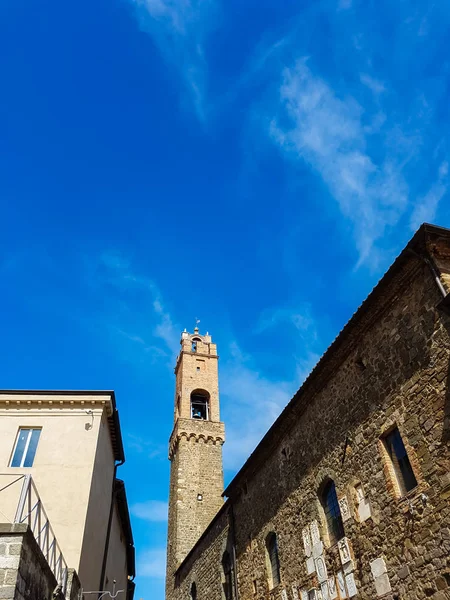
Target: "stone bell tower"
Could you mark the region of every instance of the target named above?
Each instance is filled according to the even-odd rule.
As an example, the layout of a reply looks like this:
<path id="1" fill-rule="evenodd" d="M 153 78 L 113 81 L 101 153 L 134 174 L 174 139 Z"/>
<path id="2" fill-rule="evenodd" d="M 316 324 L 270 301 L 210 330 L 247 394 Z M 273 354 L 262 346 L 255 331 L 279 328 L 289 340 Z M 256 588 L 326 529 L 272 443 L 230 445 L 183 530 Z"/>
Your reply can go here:
<path id="1" fill-rule="evenodd" d="M 224 442 L 224 424 L 220 422 L 218 378 L 218 358 L 216 345 L 212 343 L 210 334 L 200 335 L 196 326 L 193 334 L 183 332 L 181 339 L 181 348 L 175 367 L 176 384 L 175 389 L 174 425 L 169 444 L 169 457 L 171 464 L 169 503 L 166 592 L 166 598 L 171 599 L 174 586 L 174 573 L 223 504 L 222 492 L 223 488 L 222 446 Z"/>

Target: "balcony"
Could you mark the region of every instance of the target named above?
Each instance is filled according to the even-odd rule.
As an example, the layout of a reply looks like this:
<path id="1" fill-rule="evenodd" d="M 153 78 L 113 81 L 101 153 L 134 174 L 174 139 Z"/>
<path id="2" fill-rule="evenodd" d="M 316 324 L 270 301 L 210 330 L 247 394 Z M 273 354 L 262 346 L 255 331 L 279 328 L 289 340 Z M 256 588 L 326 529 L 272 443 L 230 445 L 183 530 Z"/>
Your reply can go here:
<path id="1" fill-rule="evenodd" d="M 17 524 L 27 525 L 33 536 L 58 584 L 62 597 L 66 597 L 68 574 L 68 568 L 61 550 L 31 475 L 0 474 L 0 523 Z"/>

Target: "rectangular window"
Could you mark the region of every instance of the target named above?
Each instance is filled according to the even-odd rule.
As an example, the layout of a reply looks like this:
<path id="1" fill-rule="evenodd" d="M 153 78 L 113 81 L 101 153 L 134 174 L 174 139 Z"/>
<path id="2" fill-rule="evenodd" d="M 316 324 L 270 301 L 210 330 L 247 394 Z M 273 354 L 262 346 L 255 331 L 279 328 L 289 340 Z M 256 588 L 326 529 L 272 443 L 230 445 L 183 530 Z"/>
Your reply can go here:
<path id="1" fill-rule="evenodd" d="M 32 467 L 41 431 L 41 428 L 20 428 L 17 437 L 10 465 L 10 467 Z"/>
<path id="2" fill-rule="evenodd" d="M 407 452 L 398 428 L 396 428 L 384 437 L 383 442 L 385 448 L 388 456 L 389 463 L 388 467 L 390 472 L 393 476 L 394 482 L 401 497 L 417 486 L 417 481 L 411 466 Z"/>

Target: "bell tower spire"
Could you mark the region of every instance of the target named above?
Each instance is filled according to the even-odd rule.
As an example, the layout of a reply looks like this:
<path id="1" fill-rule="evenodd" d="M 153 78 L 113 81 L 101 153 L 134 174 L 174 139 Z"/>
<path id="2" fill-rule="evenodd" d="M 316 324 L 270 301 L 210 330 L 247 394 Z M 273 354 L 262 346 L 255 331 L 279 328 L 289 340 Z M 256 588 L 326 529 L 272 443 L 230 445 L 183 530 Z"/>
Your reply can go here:
<path id="1" fill-rule="evenodd" d="M 222 492 L 223 488 L 222 446 L 225 440 L 224 425 L 220 420 L 217 349 L 209 334 L 201 335 L 198 326 L 199 322 L 197 318 L 193 334 L 183 331 L 181 338 L 181 348 L 175 367 L 175 389 L 174 426 L 169 442 L 169 457 L 171 464 L 169 503 L 166 598 L 171 599 L 174 583 L 174 572 L 196 542 L 223 504 Z"/>

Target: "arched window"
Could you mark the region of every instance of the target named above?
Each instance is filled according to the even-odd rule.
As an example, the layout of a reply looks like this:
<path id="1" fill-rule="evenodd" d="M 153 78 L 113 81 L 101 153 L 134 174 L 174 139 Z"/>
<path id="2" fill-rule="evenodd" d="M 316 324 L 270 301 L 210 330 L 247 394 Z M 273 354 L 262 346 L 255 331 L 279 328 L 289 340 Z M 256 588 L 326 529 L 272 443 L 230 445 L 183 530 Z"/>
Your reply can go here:
<path id="1" fill-rule="evenodd" d="M 197 352 L 197 345 L 199 341 L 202 341 L 198 338 L 193 338 L 191 341 L 191 351 L 193 352 Z"/>
<path id="2" fill-rule="evenodd" d="M 191 418 L 196 419 L 205 420 L 209 420 L 209 395 L 206 391 L 202 390 L 196 390 L 191 393 Z"/>
<path id="3" fill-rule="evenodd" d="M 267 564 L 268 570 L 269 588 L 271 589 L 275 587 L 280 584 L 281 580 L 280 575 L 280 568 L 278 552 L 278 545 L 276 533 L 272 532 L 267 535 L 266 542 Z"/>
<path id="4" fill-rule="evenodd" d="M 194 581 L 191 586 L 190 593 L 190 600 L 197 600 L 197 591 L 196 584 Z"/>
<path id="5" fill-rule="evenodd" d="M 231 557 L 228 551 L 225 551 L 222 558 L 223 580 L 223 588 L 224 596 L 225 600 L 233 600 L 233 578 L 234 576 L 233 571 L 233 567 Z"/>
<path id="6" fill-rule="evenodd" d="M 334 544 L 345 536 L 341 513 L 336 492 L 336 488 L 333 480 L 328 480 L 328 481 L 323 488 L 321 495 L 321 502 L 323 507 L 330 545 Z"/>

